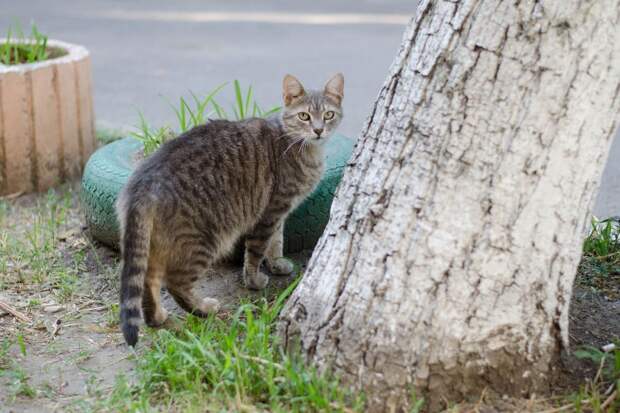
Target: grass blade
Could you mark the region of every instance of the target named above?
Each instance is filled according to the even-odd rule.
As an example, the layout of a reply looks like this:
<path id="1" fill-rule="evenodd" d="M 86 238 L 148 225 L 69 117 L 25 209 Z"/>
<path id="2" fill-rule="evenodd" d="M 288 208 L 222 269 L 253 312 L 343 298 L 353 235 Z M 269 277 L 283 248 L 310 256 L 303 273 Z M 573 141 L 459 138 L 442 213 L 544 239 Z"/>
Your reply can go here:
<path id="1" fill-rule="evenodd" d="M 212 104 L 217 114 L 220 119 L 226 119 L 229 117 L 228 116 L 225 110 L 214 100 L 212 100 Z"/>
<path id="2" fill-rule="evenodd" d="M 245 101 L 245 109 L 244 111 L 246 115 L 246 117 L 249 113 L 250 104 L 252 96 L 252 86 L 250 85 L 248 89 L 248 90 Z"/>
<path id="3" fill-rule="evenodd" d="M 236 98 L 237 105 L 238 115 L 237 119 L 239 120 L 244 118 L 245 116 L 243 104 L 242 93 L 239 81 L 238 80 L 234 80 L 234 90 Z M 237 113 L 236 110 L 235 113 Z"/>
<path id="4" fill-rule="evenodd" d="M 274 106 L 266 112 L 261 113 L 261 117 L 267 117 L 274 114 L 279 112 L 282 109 L 281 106 Z"/>

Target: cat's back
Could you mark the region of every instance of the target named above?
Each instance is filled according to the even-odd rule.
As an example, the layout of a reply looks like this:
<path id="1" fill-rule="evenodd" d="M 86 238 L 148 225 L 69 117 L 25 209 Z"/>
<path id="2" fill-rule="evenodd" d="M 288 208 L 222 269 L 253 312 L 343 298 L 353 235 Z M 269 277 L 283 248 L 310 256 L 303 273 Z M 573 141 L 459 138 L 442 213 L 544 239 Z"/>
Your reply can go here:
<path id="1" fill-rule="evenodd" d="M 164 176 L 177 175 L 189 169 L 199 168 L 203 171 L 207 168 L 217 166 L 220 170 L 230 161 L 237 157 L 246 157 L 254 152 L 268 149 L 269 139 L 263 139 L 262 135 L 270 135 L 271 126 L 264 119 L 255 118 L 241 121 L 211 120 L 206 123 L 195 127 L 162 145 L 156 152 L 142 162 L 133 174 L 134 178 L 143 180 L 148 177 L 158 179 Z"/>
<path id="2" fill-rule="evenodd" d="M 264 119 L 254 118 L 241 121 L 211 120 L 205 124 L 196 127 L 167 142 L 137 167 L 124 190 L 123 198 L 160 203 L 175 202 L 180 193 L 197 202 L 232 196 L 235 192 L 257 194 L 251 198 L 253 202 L 263 202 L 263 196 L 257 196 L 261 193 L 267 193 L 272 184 L 273 156 L 272 142 L 277 135 L 277 126 Z"/>

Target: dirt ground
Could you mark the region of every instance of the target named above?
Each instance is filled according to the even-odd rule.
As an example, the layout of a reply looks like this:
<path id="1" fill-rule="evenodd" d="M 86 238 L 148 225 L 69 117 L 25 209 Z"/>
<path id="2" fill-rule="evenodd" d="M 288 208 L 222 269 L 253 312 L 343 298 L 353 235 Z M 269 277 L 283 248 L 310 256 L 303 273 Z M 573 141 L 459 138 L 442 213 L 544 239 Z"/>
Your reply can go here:
<path id="1" fill-rule="evenodd" d="M 17 315 L 0 309 L 0 343 L 14 343 L 7 347 L 0 363 L 0 400 L 0 412 L 82 411 L 81 402 L 107 393 L 119 373 L 131 374 L 136 354 L 125 345 L 117 325 L 118 277 L 118 253 L 90 240 L 80 214 L 76 185 L 67 188 L 66 210 L 63 220 L 55 229 L 52 254 L 60 255 L 69 270 L 76 260 L 81 263 L 75 271 L 76 279 L 70 282 L 62 278 L 33 281 L 28 274 L 29 268 L 13 260 L 6 260 L 0 267 L 0 302 L 7 304 Z M 599 347 L 609 343 L 620 335 L 620 283 L 611 282 L 604 292 L 582 283 L 577 279 L 570 312 L 570 337 L 572 350 L 584 345 Z M 33 228 L 33 215 L 42 208 L 40 204 L 46 195 L 29 195 L 3 201 L 8 206 L 0 223 L 0 242 L 10 242 L 9 237 L 29 236 Z M 212 271 L 203 281 L 201 287 L 207 295 L 217 297 L 224 305 L 224 311 L 233 309 L 240 298 L 250 294 L 240 283 L 240 267 L 233 265 L 222 265 Z M 562 372 L 557 392 L 571 392 L 596 374 L 596 367 L 591 361 L 577 360 L 569 350 L 562 358 Z M 178 315 L 184 314 L 166 294 L 164 305 Z M 288 277 L 272 278 L 273 288 L 281 288 L 291 281 Z M 308 260 L 308 253 L 293 258 L 302 266 Z M 148 343 L 148 335 L 139 345 L 137 352 Z M 60 294 L 64 287 L 70 293 Z"/>

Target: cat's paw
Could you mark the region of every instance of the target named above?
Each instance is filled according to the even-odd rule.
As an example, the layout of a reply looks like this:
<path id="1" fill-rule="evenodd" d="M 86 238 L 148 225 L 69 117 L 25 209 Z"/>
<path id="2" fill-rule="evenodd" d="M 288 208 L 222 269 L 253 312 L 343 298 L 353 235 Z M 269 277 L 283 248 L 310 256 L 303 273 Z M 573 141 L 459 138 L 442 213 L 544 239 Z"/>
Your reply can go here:
<path id="1" fill-rule="evenodd" d="M 213 313 L 217 313 L 220 308 L 220 301 L 214 298 L 206 297 L 204 298 L 203 298 L 200 304 L 200 311 L 207 314 Z"/>
<path id="2" fill-rule="evenodd" d="M 161 306 L 158 311 L 156 311 L 150 318 L 145 312 L 145 324 L 151 327 L 156 328 L 161 326 L 167 321 L 168 317 L 168 313 L 166 309 Z"/>
<path id="3" fill-rule="evenodd" d="M 256 290 L 260 290 L 266 287 L 269 281 L 269 277 L 261 271 L 257 271 L 255 274 L 251 275 L 247 274 L 244 276 L 245 286 L 249 289 Z"/>
<path id="4" fill-rule="evenodd" d="M 294 263 L 289 259 L 284 257 L 280 257 L 272 260 L 267 260 L 267 267 L 272 274 L 277 275 L 288 275 L 294 272 L 295 268 Z"/>

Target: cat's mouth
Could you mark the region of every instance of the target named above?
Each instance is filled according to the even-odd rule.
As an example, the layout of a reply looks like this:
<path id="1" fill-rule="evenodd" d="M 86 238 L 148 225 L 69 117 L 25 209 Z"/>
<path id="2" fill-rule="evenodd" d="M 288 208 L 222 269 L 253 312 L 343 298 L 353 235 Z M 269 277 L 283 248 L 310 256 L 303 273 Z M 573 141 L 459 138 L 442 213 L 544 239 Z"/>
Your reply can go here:
<path id="1" fill-rule="evenodd" d="M 324 134 L 318 135 L 315 134 L 305 138 L 308 142 L 309 141 L 313 143 L 322 144 L 328 139 L 328 134 Z"/>

